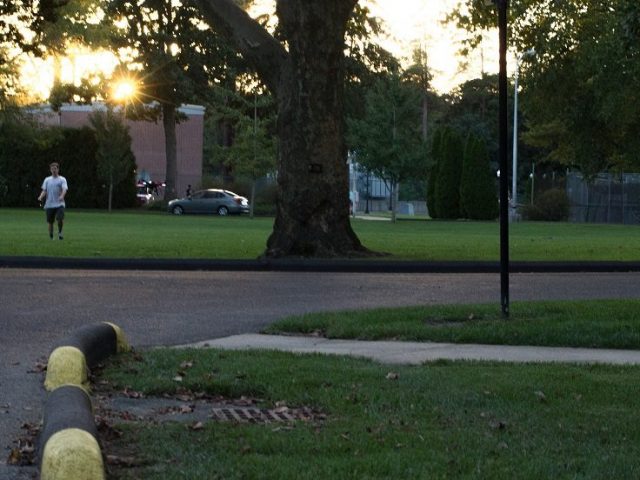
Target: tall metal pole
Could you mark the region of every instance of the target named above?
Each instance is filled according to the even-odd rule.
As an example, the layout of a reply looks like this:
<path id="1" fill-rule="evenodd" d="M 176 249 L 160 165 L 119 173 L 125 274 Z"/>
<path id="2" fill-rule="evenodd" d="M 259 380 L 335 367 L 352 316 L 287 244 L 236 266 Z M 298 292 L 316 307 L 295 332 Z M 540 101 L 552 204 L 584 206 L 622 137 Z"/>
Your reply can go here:
<path id="1" fill-rule="evenodd" d="M 508 0 L 497 0 L 499 37 L 499 148 L 500 182 L 500 260 L 501 282 L 501 307 L 503 317 L 507 318 L 509 314 L 509 223 L 508 185 L 509 173 L 507 158 L 508 141 L 507 136 L 508 125 L 507 104 L 507 81 L 506 62 L 507 40 L 507 22 Z"/>
<path id="2" fill-rule="evenodd" d="M 512 195 L 511 193 L 513 212 L 513 219 L 516 220 L 517 208 L 517 185 L 518 163 L 518 88 L 519 68 L 521 57 L 517 57 L 516 62 L 514 89 L 514 101 L 513 124 L 513 141 L 512 164 Z"/>
<path id="3" fill-rule="evenodd" d="M 520 55 L 516 57 L 515 79 L 514 86 L 514 101 L 513 124 L 513 141 L 512 164 L 512 197 L 513 219 L 515 222 L 517 213 L 517 196 L 518 160 L 518 95 L 519 77 L 520 63 L 526 56 L 535 54 L 535 49 L 531 48 Z"/>

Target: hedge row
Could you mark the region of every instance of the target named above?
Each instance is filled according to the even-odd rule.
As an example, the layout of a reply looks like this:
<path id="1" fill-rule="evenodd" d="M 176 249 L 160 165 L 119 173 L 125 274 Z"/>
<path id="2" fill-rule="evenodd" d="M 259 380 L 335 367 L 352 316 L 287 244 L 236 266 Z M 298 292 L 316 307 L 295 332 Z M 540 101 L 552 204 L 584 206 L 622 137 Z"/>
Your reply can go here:
<path id="1" fill-rule="evenodd" d="M 96 156 L 97 144 L 94 132 L 89 126 L 78 129 L 55 127 L 41 128 L 24 123 L 6 122 L 0 125 L 0 206 L 17 207 L 33 207 L 38 205 L 37 199 L 44 178 L 49 175 L 49 164 L 54 161 L 60 163 L 60 173 L 68 180 L 69 192 L 66 198 L 68 206 L 75 208 L 106 208 L 108 204 L 108 186 L 98 178 Z M 113 208 L 127 208 L 136 206 L 135 163 L 132 159 L 126 179 L 114 187 Z"/>

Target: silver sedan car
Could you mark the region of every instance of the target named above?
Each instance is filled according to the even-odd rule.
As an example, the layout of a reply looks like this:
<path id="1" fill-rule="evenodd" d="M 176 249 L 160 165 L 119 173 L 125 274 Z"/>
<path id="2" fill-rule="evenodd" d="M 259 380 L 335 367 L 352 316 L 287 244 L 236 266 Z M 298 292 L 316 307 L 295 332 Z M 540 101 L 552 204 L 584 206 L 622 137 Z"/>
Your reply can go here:
<path id="1" fill-rule="evenodd" d="M 208 189 L 194 192 L 191 196 L 173 200 L 168 203 L 168 212 L 176 215 L 187 214 L 215 214 L 223 216 L 231 214 L 249 213 L 249 204 L 247 199 L 230 191 L 221 189 Z"/>

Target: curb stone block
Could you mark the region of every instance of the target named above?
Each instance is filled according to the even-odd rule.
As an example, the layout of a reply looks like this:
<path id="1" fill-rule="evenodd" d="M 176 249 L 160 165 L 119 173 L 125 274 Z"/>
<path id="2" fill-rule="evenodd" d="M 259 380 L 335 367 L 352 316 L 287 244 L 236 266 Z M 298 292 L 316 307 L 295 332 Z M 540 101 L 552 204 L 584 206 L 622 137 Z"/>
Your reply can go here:
<path id="1" fill-rule="evenodd" d="M 102 323 L 93 325 L 86 325 L 76 330 L 57 347 L 50 355 L 47 368 L 47 372 L 44 386 L 46 390 L 51 391 L 64 384 L 74 384 L 88 387 L 88 371 L 94 366 L 111 355 L 129 350 L 130 348 L 121 329 L 116 325 L 109 323 Z"/>
<path id="2" fill-rule="evenodd" d="M 91 400 L 87 392 L 81 386 L 73 385 L 65 385 L 55 389 L 48 397 L 45 409 L 43 427 L 40 437 L 40 471 L 42 480 L 82 479 L 104 479 L 104 465 L 101 451 L 97 438 L 97 429 L 94 422 Z"/>
<path id="3" fill-rule="evenodd" d="M 103 458 L 98 439 L 88 387 L 88 374 L 90 369 L 111 355 L 131 350 L 121 329 L 110 322 L 80 327 L 53 350 L 49 358 L 45 383 L 46 390 L 50 391 L 45 408 L 42 430 L 39 439 L 39 447 L 40 479 L 45 480 L 102 480 L 106 478 Z"/>

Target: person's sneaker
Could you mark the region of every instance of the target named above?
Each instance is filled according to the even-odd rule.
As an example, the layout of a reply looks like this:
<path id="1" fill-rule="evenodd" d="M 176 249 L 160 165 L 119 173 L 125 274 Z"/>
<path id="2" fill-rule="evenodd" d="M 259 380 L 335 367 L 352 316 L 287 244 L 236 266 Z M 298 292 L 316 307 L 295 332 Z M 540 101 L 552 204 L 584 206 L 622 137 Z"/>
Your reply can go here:
<path id="1" fill-rule="evenodd" d="M 63 240 L 63 235 L 64 234 L 60 233 L 58 235 L 59 240 Z"/>
<path id="2" fill-rule="evenodd" d="M 51 234 L 49 235 L 51 240 L 53 240 L 54 236 L 53 238 L 53 234 Z"/>

